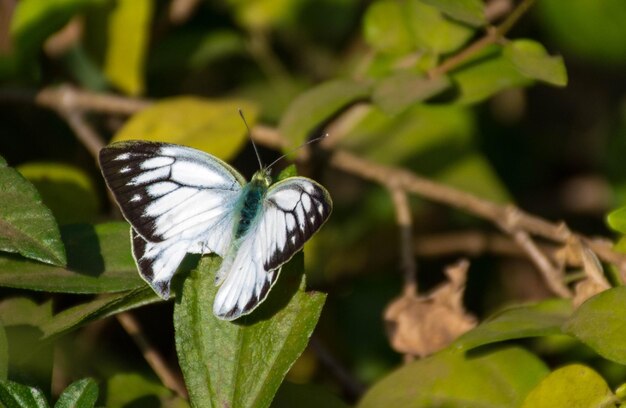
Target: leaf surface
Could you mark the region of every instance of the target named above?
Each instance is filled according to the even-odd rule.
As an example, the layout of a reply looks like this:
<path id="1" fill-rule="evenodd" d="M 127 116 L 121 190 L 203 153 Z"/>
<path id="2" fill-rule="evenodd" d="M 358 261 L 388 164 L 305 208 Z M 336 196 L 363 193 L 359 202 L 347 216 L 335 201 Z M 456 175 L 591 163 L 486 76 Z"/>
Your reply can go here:
<path id="1" fill-rule="evenodd" d="M 549 371 L 543 362 L 531 353 L 520 348 L 505 348 L 469 358 L 462 353 L 446 351 L 406 365 L 393 372 L 370 388 L 359 403 L 358 408 L 381 407 L 426 408 L 436 406 L 474 408 L 491 408 L 518 407 L 528 392 L 535 387 Z"/>
<path id="2" fill-rule="evenodd" d="M 117 0 L 108 20 L 108 43 L 104 65 L 104 73 L 111 82 L 121 90 L 130 95 L 138 95 L 144 92 L 144 67 L 149 38 L 150 26 L 153 10 L 153 0 Z"/>
<path id="3" fill-rule="evenodd" d="M 603 357 L 621 364 L 626 364 L 626 350 L 624 346 L 624 333 L 626 329 L 626 321 L 623 316 L 626 309 L 626 286 L 620 286 L 602 292 L 590 298 L 581 305 L 564 325 L 562 330 L 575 337 L 590 347 Z"/>
<path id="4" fill-rule="evenodd" d="M 420 0 L 423 2 L 437 8 L 442 12 L 450 17 L 474 26 L 479 26 L 484 24 L 486 20 L 484 13 L 484 3 L 480 0 Z"/>
<path id="5" fill-rule="evenodd" d="M 455 341 L 453 346 L 461 350 L 467 350 L 484 345 L 514 339 L 561 334 L 561 327 L 571 314 L 573 310 L 570 301 L 563 299 L 554 299 L 530 305 L 525 305 L 508 308 L 488 319 L 472 330 L 462 335 Z"/>
<path id="6" fill-rule="evenodd" d="M 503 51 L 503 55 L 508 58 L 521 73 L 529 78 L 539 80 L 555 86 L 563 87 L 567 85 L 567 72 L 562 57 L 558 56 L 550 56 L 542 45 L 536 41 L 528 40 L 516 40 L 506 44 Z"/>
<path id="7" fill-rule="evenodd" d="M 370 91 L 370 85 L 352 80 L 333 80 L 317 86 L 301 94 L 291 103 L 282 118 L 279 127 L 281 133 L 290 143 L 290 147 L 297 147 L 307 140 L 311 133 L 331 119 L 343 109 L 355 102 L 369 97 Z M 322 134 L 313 134 L 314 138 Z"/>
<path id="8" fill-rule="evenodd" d="M 48 408 L 49 406 L 43 394 L 39 389 L 22 385 L 12 381 L 0 380 L 0 402 L 7 408 Z"/>
<path id="9" fill-rule="evenodd" d="M 240 149 L 247 140 L 247 130 L 238 113 L 241 108 L 250 126 L 254 125 L 258 112 L 256 106 L 246 100 L 212 100 L 196 97 L 184 96 L 160 100 L 133 116 L 114 137 L 113 141 L 140 139 L 144 140 L 165 142 L 184 145 L 205 151 L 224 160 L 231 159 Z"/>
<path id="10" fill-rule="evenodd" d="M 4 159 L 0 156 L 0 251 L 18 253 L 25 257 L 55 265 L 62 266 L 66 264 L 66 254 L 57 224 L 50 210 L 43 204 L 40 196 L 34 186 L 15 170 L 9 167 Z"/>
<path id="11" fill-rule="evenodd" d="M 67 249 L 68 259 L 66 268 L 37 263 L 13 256 L 0 256 L 0 286 L 65 293 L 94 293 L 117 292 L 141 287 L 146 284 L 138 275 L 135 263 L 131 255 L 129 227 L 125 222 L 100 224 L 95 226 L 83 224 L 65 226 L 62 231 L 63 241 Z"/>
<path id="12" fill-rule="evenodd" d="M 176 344 L 180 363 L 190 395 L 192 405 L 199 407 L 247 406 L 268 407 L 287 371 L 304 349 L 319 317 L 326 295 L 303 291 L 302 256 L 296 256 L 291 262 L 284 266 L 281 276 L 265 302 L 251 314 L 233 322 L 219 320 L 212 313 L 212 304 L 216 291 L 214 275 L 220 263 L 219 257 L 205 257 L 185 281 L 180 302 L 176 304 L 174 317 L 176 333 Z"/>
<path id="13" fill-rule="evenodd" d="M 558 369 L 551 373 L 538 384 L 529 394 L 524 401 L 522 408 L 581 407 L 610 407 L 615 400 L 612 393 L 605 380 L 594 370 L 581 364 L 573 364 Z"/>
<path id="14" fill-rule="evenodd" d="M 54 407 L 56 408 L 93 408 L 97 400 L 99 391 L 96 382 L 90 378 L 85 378 L 74 382 L 71 384 L 63 391 Z"/>

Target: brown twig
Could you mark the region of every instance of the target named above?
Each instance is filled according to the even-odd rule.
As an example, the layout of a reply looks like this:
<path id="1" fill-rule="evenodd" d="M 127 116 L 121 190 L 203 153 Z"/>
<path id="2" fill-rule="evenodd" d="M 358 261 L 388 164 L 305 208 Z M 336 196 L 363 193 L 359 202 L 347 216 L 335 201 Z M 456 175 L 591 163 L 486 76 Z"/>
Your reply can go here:
<path id="1" fill-rule="evenodd" d="M 516 208 L 512 206 L 508 206 L 505 210 L 505 217 L 501 219 L 498 224 L 502 230 L 510 234 L 513 239 L 525 252 L 541 273 L 548 287 L 556 294 L 564 298 L 568 298 L 573 295 L 564 282 L 564 275 L 563 271 L 553 265 L 543 251 L 541 251 L 528 232 L 519 229 L 519 219 L 521 212 Z"/>
<path id="2" fill-rule="evenodd" d="M 391 197 L 396 211 L 396 221 L 398 225 L 400 234 L 400 248 L 401 268 L 403 272 L 405 282 L 404 285 L 404 294 L 415 296 L 418 292 L 417 275 L 417 270 L 414 257 L 413 244 L 413 236 L 412 231 L 413 225 L 410 207 L 407 195 L 405 191 L 401 189 L 396 188 L 390 190 Z"/>
<path id="3" fill-rule="evenodd" d="M 116 315 L 117 319 L 126 332 L 130 335 L 141 351 L 145 359 L 165 386 L 172 390 L 182 398 L 188 399 L 188 394 L 184 384 L 179 377 L 170 369 L 165 361 L 144 335 L 138 322 L 129 312 L 124 312 Z"/>
<path id="4" fill-rule="evenodd" d="M 391 190 L 399 188 L 408 193 L 415 194 L 439 203 L 462 210 L 490 221 L 496 225 L 506 216 L 507 207 L 421 177 L 406 170 L 382 165 L 370 161 L 343 150 L 337 150 L 332 153 L 329 164 L 338 169 L 384 186 Z M 32 93 L 30 99 L 45 107 L 57 109 L 59 104 L 65 104 L 81 110 L 105 113 L 130 114 L 138 111 L 149 105 L 148 101 L 103 94 L 96 94 L 67 87 L 62 89 L 46 88 L 40 92 L 36 98 Z M 582 243 L 590 248 L 601 260 L 615 265 L 620 271 L 622 279 L 626 281 L 626 255 L 614 251 L 610 242 L 595 239 L 571 232 L 564 224 L 554 223 L 524 212 L 518 209 L 518 214 L 515 229 L 559 243 L 565 243 L 572 238 L 580 239 Z M 252 137 L 259 143 L 266 146 L 280 149 L 288 143 L 276 129 L 264 126 L 255 126 L 252 130 Z M 0 100 L 24 100 L 28 93 L 9 93 L 0 91 Z"/>
<path id="5" fill-rule="evenodd" d="M 473 195 L 421 177 L 403 169 L 390 167 L 375 163 L 343 150 L 336 150 L 330 160 L 331 165 L 348 173 L 353 174 L 388 187 L 401 188 L 406 191 L 446 205 L 455 208 L 460 209 L 498 225 L 506 217 L 510 206 L 502 206 L 492 202 Z M 601 260 L 614 264 L 620 269 L 623 279 L 626 279 L 626 255 L 617 252 L 604 242 L 599 241 L 571 232 L 561 223 L 552 223 L 536 216 L 530 215 L 518 209 L 514 229 L 525 231 L 530 234 L 542 237 L 552 241 L 565 244 L 573 236 L 583 241 Z"/>
<path id="6" fill-rule="evenodd" d="M 465 48 L 460 52 L 443 61 L 443 63 L 435 67 L 428 72 L 429 77 L 435 77 L 449 72 L 467 61 L 480 51 L 490 45 L 496 43 L 502 39 L 515 24 L 528 10 L 533 4 L 535 0 L 523 0 L 508 16 L 498 27 L 488 27 L 485 36 L 479 39 Z"/>
<path id="7" fill-rule="evenodd" d="M 319 360 L 321 364 L 327 368 L 331 374 L 335 377 L 342 387 L 349 398 L 356 401 L 365 391 L 365 386 L 360 381 L 353 377 L 349 370 L 333 356 L 324 344 L 319 340 L 317 336 L 313 335 L 310 340 L 309 345 Z"/>
<path id="8" fill-rule="evenodd" d="M 527 258 L 527 253 L 508 235 L 493 232 L 493 233 L 472 230 L 421 235 L 414 240 L 414 251 L 418 257 L 437 257 L 461 254 L 472 256 L 478 256 L 484 254 L 491 254 L 509 257 L 514 257 Z M 539 249 L 550 257 L 556 263 L 556 256 L 559 246 L 551 244 L 538 244 Z"/>
<path id="9" fill-rule="evenodd" d="M 99 135 L 85 119 L 83 112 L 76 110 L 68 110 L 62 109 L 58 111 L 60 115 L 64 117 L 76 135 L 76 136 L 94 158 L 97 158 L 99 152 L 105 145 L 105 143 Z"/>
<path id="10" fill-rule="evenodd" d="M 142 99 L 132 98 L 109 94 L 103 94 L 86 91 L 78 89 L 70 85 L 63 85 L 58 87 L 51 87 L 45 88 L 35 95 L 35 102 L 41 106 L 47 107 L 55 110 L 72 111 L 78 110 L 83 111 L 95 111 L 100 113 L 132 115 L 150 105 L 151 101 Z M 27 97 L 28 93 L 23 96 Z"/>

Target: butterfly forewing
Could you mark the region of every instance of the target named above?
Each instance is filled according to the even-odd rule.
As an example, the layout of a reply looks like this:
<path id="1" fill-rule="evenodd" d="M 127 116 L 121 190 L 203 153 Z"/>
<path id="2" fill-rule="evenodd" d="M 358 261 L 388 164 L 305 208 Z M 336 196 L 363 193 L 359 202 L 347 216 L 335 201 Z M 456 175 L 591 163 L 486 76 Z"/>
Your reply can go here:
<path id="1" fill-rule="evenodd" d="M 114 144 L 100 151 L 100 163 L 105 180 L 113 193 L 125 217 L 139 234 L 148 241 L 155 242 L 182 237 L 189 239 L 196 237 L 217 221 L 227 212 L 231 211 L 245 181 L 239 174 L 223 161 L 200 151 L 187 147 L 162 143 L 130 141 Z"/>

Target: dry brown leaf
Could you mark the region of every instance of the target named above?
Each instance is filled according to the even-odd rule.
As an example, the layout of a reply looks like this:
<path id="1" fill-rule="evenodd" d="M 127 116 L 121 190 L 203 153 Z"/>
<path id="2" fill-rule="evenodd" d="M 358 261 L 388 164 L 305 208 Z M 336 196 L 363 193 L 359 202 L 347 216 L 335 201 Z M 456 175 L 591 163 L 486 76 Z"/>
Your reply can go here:
<path id="1" fill-rule="evenodd" d="M 465 311 L 462 302 L 469 263 L 466 259 L 445 269 L 448 281 L 435 289 L 429 295 L 421 296 L 405 294 L 391 302 L 384 313 L 384 318 L 390 343 L 395 350 L 402 353 L 422 357 L 429 355 L 444 348 L 460 335 L 473 328 L 477 322 L 475 317 Z"/>

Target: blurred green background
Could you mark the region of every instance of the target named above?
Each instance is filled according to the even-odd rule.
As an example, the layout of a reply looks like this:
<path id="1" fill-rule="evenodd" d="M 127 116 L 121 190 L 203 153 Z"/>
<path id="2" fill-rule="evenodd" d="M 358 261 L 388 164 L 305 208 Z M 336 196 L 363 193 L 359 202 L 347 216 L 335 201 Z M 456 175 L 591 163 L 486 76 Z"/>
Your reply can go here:
<path id="1" fill-rule="evenodd" d="M 162 101 L 161 111 L 135 125 L 120 114 L 90 112 L 87 117 L 104 141 L 152 132 L 154 137 L 185 144 L 190 135 L 177 136 L 185 119 L 156 130 L 151 121 L 184 111 L 203 128 L 194 143 L 232 162 L 248 178 L 258 167 L 235 109 L 242 105 L 251 122 L 294 132 L 284 136 L 298 145 L 327 114 L 323 107 L 336 110 L 368 93 L 350 81 L 377 83 L 396 74 L 422 74 L 484 34 L 481 20 L 452 18 L 424 1 L 400 2 L 344 0 L 232 0 L 191 2 L 151 0 L 0 0 L 0 155 L 34 183 L 61 225 L 117 218 L 94 159 L 59 115 L 32 102 L 35 91 L 69 82 L 80 89 Z M 513 202 L 527 211 L 551 220 L 561 220 L 585 234 L 612 236 L 604 222 L 605 214 L 626 202 L 626 15 L 624 0 L 540 0 L 506 37 L 533 40 L 484 49 L 472 62 L 451 72 L 456 87 L 422 103 L 402 103 L 403 89 L 390 85 L 373 96 L 375 103 L 358 110 L 338 146 L 377 162 L 407 168 L 424 176 L 500 203 Z M 330 294 L 314 336 L 364 385 L 371 384 L 401 362 L 401 356 L 390 349 L 381 318 L 385 306 L 401 292 L 397 226 L 389 195 L 383 188 L 327 167 L 322 158 L 303 172 L 328 187 L 336 206 L 330 222 L 306 247 L 308 286 Z M 528 260 L 481 253 L 472 258 L 465 304 L 481 318 L 505 304 L 543 298 L 549 294 Z M 69 378 L 91 375 L 104 379 L 119 371 L 150 371 L 120 327 L 108 320 L 87 327 L 65 342 L 81 345 L 66 366 Z M 419 198 L 411 198 L 416 242 L 427 242 L 436 234 L 466 231 L 495 232 L 495 228 L 481 220 Z M 156 304 L 136 311 L 148 335 L 174 361 L 171 304 Z M 323 384 L 352 400 L 312 348 L 308 348 L 287 377 L 294 382 Z M 597 363 L 611 385 L 626 381 L 626 369 L 598 359 L 580 347 L 556 342 L 533 345 L 555 363 L 576 356 Z M 442 268 L 462 255 L 458 253 L 432 254 L 416 252 L 421 290 L 428 290 L 443 280 Z M 567 75 L 556 60 L 553 74 L 514 70 L 513 48 L 532 49 L 540 59 L 548 54 L 562 56 Z M 294 100 L 322 84 L 335 88 L 327 92 L 338 101 L 312 98 L 295 106 Z M 77 303 L 75 297 L 55 294 L 55 309 Z M 500 19 L 496 2 L 509 11 L 512 2 L 492 0 L 487 6 Z M 261 148 L 265 164 L 279 156 L 280 152 Z M 24 294 L 16 289 L 0 289 L 1 298 Z M 41 303 L 52 295 L 27 293 Z"/>

